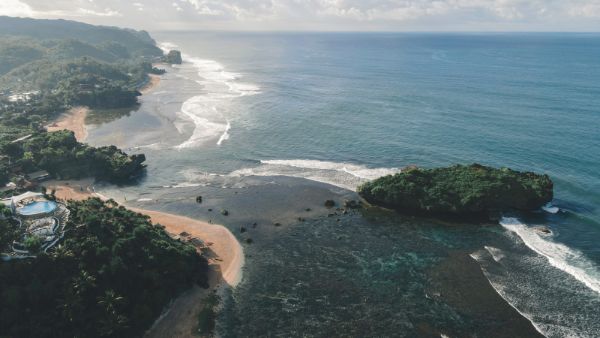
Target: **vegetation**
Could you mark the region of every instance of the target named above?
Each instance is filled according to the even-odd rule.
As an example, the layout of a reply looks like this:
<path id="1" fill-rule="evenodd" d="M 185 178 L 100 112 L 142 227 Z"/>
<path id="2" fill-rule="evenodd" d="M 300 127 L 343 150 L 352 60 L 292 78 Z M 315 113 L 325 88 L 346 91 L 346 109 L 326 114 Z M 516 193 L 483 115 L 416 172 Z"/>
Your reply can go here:
<path id="1" fill-rule="evenodd" d="M 539 208 L 553 199 L 553 183 L 547 175 L 540 175 L 529 172 L 519 172 L 506 168 L 498 169 L 474 164 L 469 166 L 459 165 L 446 168 L 428 169 L 410 168 L 399 174 L 386 176 L 364 184 L 358 188 L 359 194 L 371 203 L 410 212 L 460 215 L 471 214 L 481 214 L 493 211 L 499 211 L 511 209 L 524 210 L 531 210 Z"/>
<path id="2" fill-rule="evenodd" d="M 140 94 L 137 89 L 148 81 L 148 74 L 160 74 L 165 71 L 153 67 L 151 62 L 160 59 L 162 52 L 147 33 L 108 27 L 100 27 L 63 20 L 40 20 L 0 17 L 0 183 L 6 183 L 15 173 L 14 168 L 21 168 L 26 172 L 43 169 L 60 178 L 71 178 L 89 176 L 112 180 L 122 180 L 140 172 L 143 167 L 144 156 L 128 156 L 114 147 L 93 148 L 76 142 L 71 134 L 65 133 L 45 134 L 44 126 L 71 107 L 79 105 L 88 106 L 97 110 L 135 107 Z M 12 142 L 28 135 L 34 135 L 25 142 Z"/>
<path id="3" fill-rule="evenodd" d="M 195 251 L 193 246 L 171 239 L 160 226 L 151 224 L 148 217 L 128 210 L 112 201 L 103 202 L 97 198 L 81 202 L 70 202 L 71 215 L 63 243 L 47 254 L 42 253 L 35 259 L 11 261 L 0 263 L 0 336 L 7 337 L 139 337 L 150 326 L 170 300 L 194 284 L 207 287 L 207 261 Z M 4 233 L 11 228 L 0 225 L 0 238 L 11 238 Z"/>
<path id="4" fill-rule="evenodd" d="M 129 156 L 114 146 L 96 148 L 77 142 L 73 132 L 65 130 L 51 133 L 40 132 L 23 141 L 15 143 L 6 143 L 0 146 L 0 151 L 8 155 L 12 162 L 18 165 L 27 172 L 38 170 L 46 170 L 53 176 L 64 179 L 87 177 L 91 176 L 112 181 L 126 180 L 141 173 L 144 168 L 145 155 L 141 154 Z"/>

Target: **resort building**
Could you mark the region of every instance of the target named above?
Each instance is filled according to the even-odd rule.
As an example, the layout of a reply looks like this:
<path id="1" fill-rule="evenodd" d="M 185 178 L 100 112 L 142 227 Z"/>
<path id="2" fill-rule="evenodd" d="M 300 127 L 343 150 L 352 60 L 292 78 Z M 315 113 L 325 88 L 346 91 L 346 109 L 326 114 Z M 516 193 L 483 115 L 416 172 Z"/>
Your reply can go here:
<path id="1" fill-rule="evenodd" d="M 17 225 L 21 233 L 21 237 L 13 242 L 9 252 L 4 254 L 2 258 L 6 260 L 16 258 L 33 257 L 34 253 L 30 252 L 30 249 L 27 243 L 33 242 L 39 244 L 38 251 L 45 252 L 56 244 L 64 235 L 64 228 L 68 220 L 70 212 L 64 204 L 49 200 L 41 193 L 29 192 L 8 199 L 2 200 L 2 203 L 9 207 L 12 213 L 12 219 Z"/>

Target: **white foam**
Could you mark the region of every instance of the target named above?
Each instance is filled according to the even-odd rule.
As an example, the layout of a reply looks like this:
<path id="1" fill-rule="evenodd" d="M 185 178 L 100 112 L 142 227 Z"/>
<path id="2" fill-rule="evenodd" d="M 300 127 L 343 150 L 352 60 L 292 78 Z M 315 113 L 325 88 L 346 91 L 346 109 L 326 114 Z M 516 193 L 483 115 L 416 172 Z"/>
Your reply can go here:
<path id="1" fill-rule="evenodd" d="M 217 143 L 217 145 L 221 145 L 223 141 L 228 140 L 230 136 L 229 133 L 228 133 L 231 128 L 231 125 L 229 121 L 228 120 L 226 127 L 226 128 L 224 132 L 219 139 Z"/>
<path id="2" fill-rule="evenodd" d="M 517 234 L 529 248 L 547 259 L 551 265 L 569 274 L 595 292 L 600 293 L 600 272 L 596 266 L 586 258 L 584 254 L 578 251 L 560 243 L 553 242 L 539 235 L 538 232 L 522 223 L 516 218 L 503 217 L 500 222 L 503 227 Z"/>
<path id="3" fill-rule="evenodd" d="M 212 140 L 217 140 L 217 146 L 230 138 L 231 122 L 225 118 L 224 113 L 229 111 L 228 106 L 232 99 L 260 93 L 260 87 L 253 84 L 239 82 L 240 74 L 227 71 L 224 66 L 215 60 L 204 59 L 181 53 L 184 63 L 174 68 L 183 69 L 187 68 L 195 71 L 199 78 L 196 82 L 203 86 L 204 93 L 190 98 L 184 102 L 178 116 L 184 119 L 184 123 L 175 120 L 174 124 L 180 134 L 188 133 L 186 126 L 190 122 L 195 126 L 189 138 L 175 147 L 176 149 L 193 148 Z M 158 45 L 165 52 L 179 47 L 175 44 L 168 42 L 163 42 Z M 175 75 L 188 80 L 192 79 L 181 74 Z"/>
<path id="4" fill-rule="evenodd" d="M 543 210 L 549 213 L 553 214 L 557 214 L 560 210 L 558 207 L 554 206 L 551 203 L 547 203 L 546 205 L 541 208 Z"/>
<path id="5" fill-rule="evenodd" d="M 183 103 L 179 116 L 193 124 L 194 128 L 189 138 L 175 147 L 177 149 L 194 148 L 212 140 L 217 140 L 218 146 L 230 138 L 231 122 L 225 117 L 225 113 L 231 111 L 229 106 L 233 99 L 260 93 L 260 89 L 257 85 L 240 82 L 241 74 L 226 71 L 224 66 L 217 61 L 198 58 L 183 53 L 184 64 L 178 68 L 188 67 L 196 71 L 199 78 L 196 82 L 203 86 L 203 94 L 191 97 Z M 177 121 L 173 123 L 181 135 L 187 133 L 181 122 Z M 174 44 L 164 43 L 160 45 L 164 50 L 176 47 Z"/>
<path id="6" fill-rule="evenodd" d="M 153 199 L 149 198 L 141 198 L 136 201 L 141 202 L 146 202 L 153 201 Z"/>
<path id="7" fill-rule="evenodd" d="M 262 160 L 260 166 L 251 168 L 245 168 L 232 172 L 229 176 L 286 176 L 302 178 L 329 184 L 337 186 L 345 189 L 354 190 L 361 184 L 367 181 L 383 176 L 400 172 L 398 168 L 369 168 L 365 166 L 356 164 L 325 161 L 296 159 L 297 160 Z"/>
<path id="8" fill-rule="evenodd" d="M 492 257 L 496 262 L 499 262 L 506 257 L 502 250 L 499 249 L 494 247 L 488 246 L 484 246 L 485 250 L 489 252 Z M 471 257 L 475 258 L 474 256 Z"/>

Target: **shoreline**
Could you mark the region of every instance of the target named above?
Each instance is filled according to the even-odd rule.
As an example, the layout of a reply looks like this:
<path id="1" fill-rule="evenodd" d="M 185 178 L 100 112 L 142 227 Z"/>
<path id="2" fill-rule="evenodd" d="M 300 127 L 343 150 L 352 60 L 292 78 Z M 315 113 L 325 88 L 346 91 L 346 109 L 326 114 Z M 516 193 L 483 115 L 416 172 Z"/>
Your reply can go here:
<path id="1" fill-rule="evenodd" d="M 51 124 L 46 126 L 47 132 L 53 132 L 63 130 L 70 130 L 74 132 L 77 141 L 82 142 L 86 140 L 88 136 L 87 125 L 86 127 L 85 121 L 90 110 L 88 107 L 81 106 L 77 106 L 70 109 L 64 113 L 55 121 Z"/>
<path id="2" fill-rule="evenodd" d="M 195 331 L 198 324 L 197 315 L 202 309 L 207 297 L 214 293 L 219 293 L 228 288 L 235 288 L 241 281 L 245 259 L 243 247 L 233 234 L 224 226 L 168 213 L 131 207 L 123 205 L 130 210 L 149 216 L 152 223 L 164 226 L 164 230 L 172 236 L 179 236 L 186 231 L 191 237 L 201 239 L 209 248 L 204 254 L 209 263 L 210 271 L 208 278 L 209 288 L 205 289 L 195 286 L 180 295 L 169 304 L 163 313 L 148 330 L 143 337 L 189 337 Z M 55 190 L 56 197 L 63 200 L 84 200 L 95 196 L 105 201 L 107 197 L 93 191 L 93 179 L 78 180 L 62 181 L 54 180 L 45 182 L 44 186 L 49 190 Z M 200 248 L 196 247 L 199 252 Z"/>
<path id="3" fill-rule="evenodd" d="M 149 93 L 153 90 L 159 85 L 161 81 L 161 77 L 160 75 L 152 74 L 148 74 L 149 77 L 148 82 L 143 85 L 139 90 L 140 93 L 145 94 Z"/>
<path id="4" fill-rule="evenodd" d="M 132 207 L 124 205 L 128 209 L 151 217 L 151 222 L 165 226 L 165 231 L 177 237 L 183 232 L 187 232 L 193 237 L 199 238 L 209 245 L 210 250 L 214 253 L 214 257 L 208 257 L 209 263 L 220 266 L 221 279 L 230 286 L 234 287 L 238 285 L 242 277 L 242 269 L 244 262 L 243 248 L 240 243 L 231 232 L 224 226 L 169 213 Z M 49 190 L 54 190 L 57 198 L 63 200 L 75 200 L 80 201 L 94 196 L 104 200 L 108 198 L 93 191 L 93 179 L 62 181 L 54 180 L 45 182 L 44 186 Z"/>

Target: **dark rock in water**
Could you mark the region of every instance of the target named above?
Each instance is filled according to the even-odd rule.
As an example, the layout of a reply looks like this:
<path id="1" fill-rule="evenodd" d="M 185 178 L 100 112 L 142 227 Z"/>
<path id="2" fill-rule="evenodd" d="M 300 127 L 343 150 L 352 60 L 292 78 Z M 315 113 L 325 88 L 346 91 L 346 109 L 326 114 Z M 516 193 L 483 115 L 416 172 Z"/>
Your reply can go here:
<path id="1" fill-rule="evenodd" d="M 197 204 L 198 203 L 202 203 L 202 196 L 197 196 L 196 199 Z"/>
<path id="2" fill-rule="evenodd" d="M 553 183 L 548 175 L 542 175 L 529 172 L 520 172 L 505 168 L 498 169 L 474 164 L 469 166 L 459 165 L 445 168 L 429 169 L 412 168 L 395 175 L 389 175 L 361 185 L 358 189 L 358 193 L 370 203 L 403 211 L 414 213 L 466 216 L 473 215 L 484 215 L 493 211 L 522 210 L 536 210 L 553 199 Z"/>
<path id="3" fill-rule="evenodd" d="M 305 220 L 305 218 L 301 217 L 299 217 L 297 218 L 299 222 L 304 222 Z"/>
<path id="4" fill-rule="evenodd" d="M 225 216 L 228 216 L 229 215 L 229 211 L 225 209 L 222 209 L 220 213 Z"/>
<path id="5" fill-rule="evenodd" d="M 214 210 L 211 208 L 209 208 L 208 211 L 211 212 Z"/>
<path id="6" fill-rule="evenodd" d="M 331 200 L 326 200 L 324 204 L 325 207 L 328 208 L 333 208 L 335 205 L 335 201 Z"/>
<path id="7" fill-rule="evenodd" d="M 305 211 L 307 212 L 309 212 L 313 209 L 309 208 L 306 208 Z"/>
<path id="8" fill-rule="evenodd" d="M 274 226 L 278 227 L 282 225 L 281 223 L 277 222 L 273 224 L 275 225 Z"/>
<path id="9" fill-rule="evenodd" d="M 361 207 L 360 202 L 355 200 L 344 200 L 344 207 L 346 208 L 353 209 L 357 209 Z"/>
<path id="10" fill-rule="evenodd" d="M 244 233 L 248 230 L 246 228 L 242 226 L 240 229 L 240 233 Z"/>
<path id="11" fill-rule="evenodd" d="M 258 224 L 256 222 L 251 225 L 253 226 L 251 227 L 256 228 Z"/>
<path id="12" fill-rule="evenodd" d="M 163 61 L 170 64 L 182 64 L 183 60 L 182 59 L 181 52 L 177 50 L 171 50 L 164 58 L 163 56 Z"/>
<path id="13" fill-rule="evenodd" d="M 549 235 L 553 233 L 552 232 L 548 227 L 544 226 L 538 226 L 540 227 L 535 227 L 534 230 L 540 233 L 545 235 Z"/>
<path id="14" fill-rule="evenodd" d="M 248 238 L 244 241 L 248 244 L 252 244 L 253 242 L 254 241 L 250 238 Z"/>

